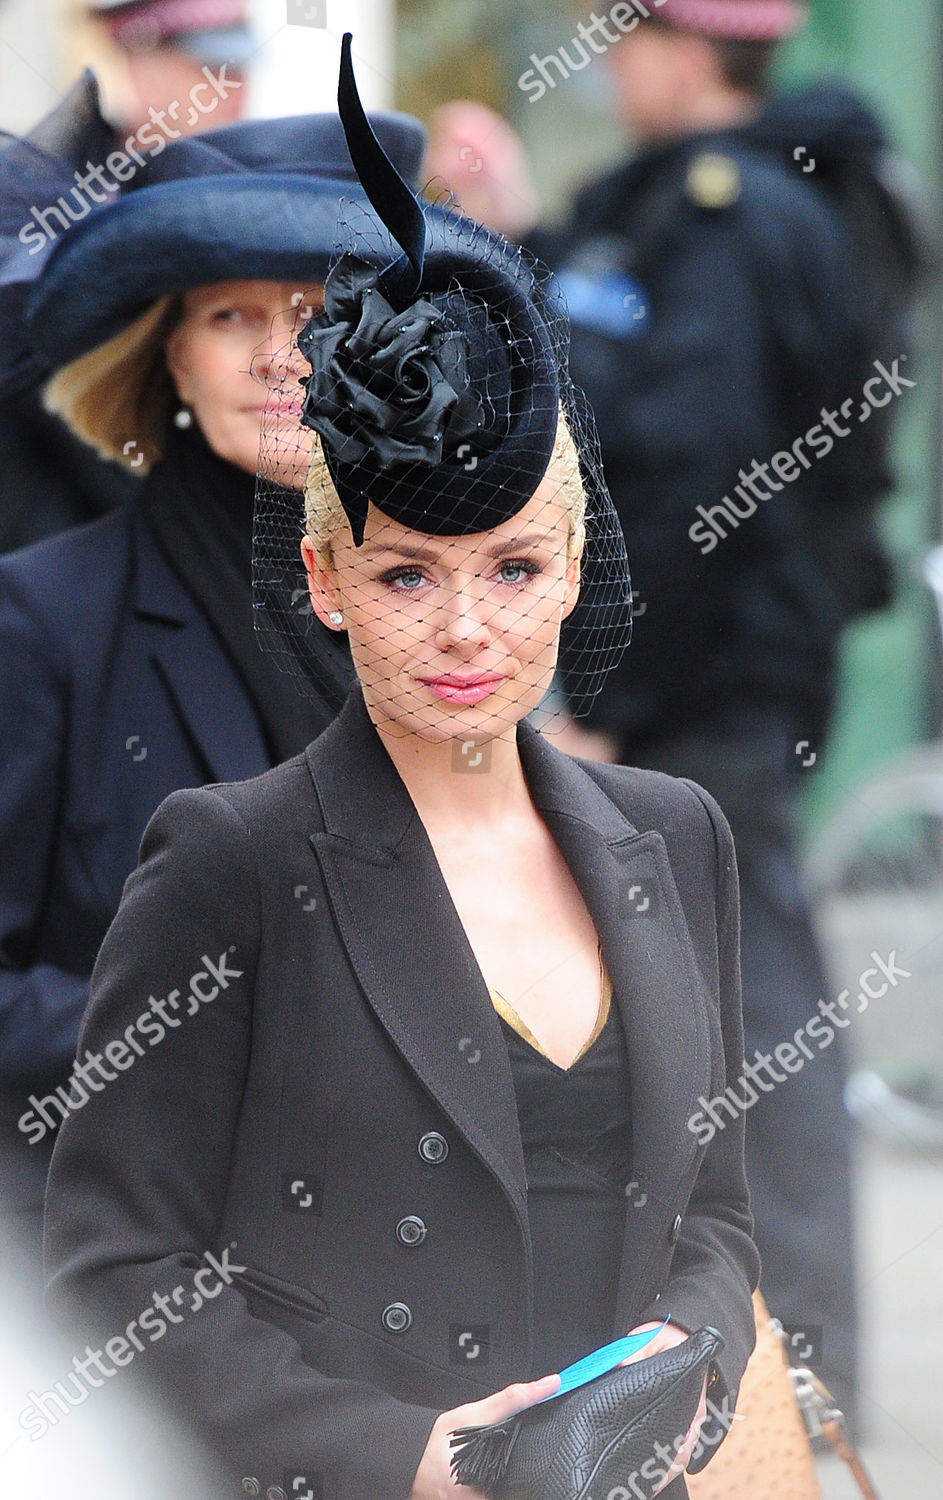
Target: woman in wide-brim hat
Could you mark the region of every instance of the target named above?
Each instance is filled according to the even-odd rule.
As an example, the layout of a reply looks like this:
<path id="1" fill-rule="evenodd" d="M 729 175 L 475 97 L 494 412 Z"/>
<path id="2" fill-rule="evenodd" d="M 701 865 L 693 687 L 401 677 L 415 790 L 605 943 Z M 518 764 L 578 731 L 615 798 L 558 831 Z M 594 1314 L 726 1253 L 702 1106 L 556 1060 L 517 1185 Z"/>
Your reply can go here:
<path id="1" fill-rule="evenodd" d="M 256 780 L 176 794 L 156 813 L 99 960 L 82 1048 L 126 1039 L 129 1070 L 63 1123 L 46 1202 L 51 1303 L 78 1305 L 89 1337 L 121 1329 L 141 1346 L 135 1362 L 223 1456 L 235 1493 L 329 1495 L 335 1500 L 436 1500 L 482 1490 L 451 1471 L 450 1436 L 458 1428 L 505 1424 L 482 1443 L 501 1458 L 474 1463 L 485 1487 L 515 1458 L 513 1416 L 555 1392 L 565 1363 L 631 1330 L 655 1332 L 646 1380 L 672 1375 L 708 1349 L 664 1431 L 658 1408 L 632 1441 L 640 1470 L 617 1481 L 649 1497 L 667 1484 L 691 1455 L 713 1354 L 712 1423 L 695 1463 L 723 1436 L 754 1335 L 750 1293 L 758 1275 L 742 1164 L 742 1118 L 704 1138 L 691 1128 L 695 1107 L 740 1066 L 736 877 L 730 832 L 712 799 L 684 781 L 569 759 L 526 722 L 563 662 L 575 701 L 586 703 L 627 644 L 632 610 L 625 546 L 595 453 L 591 420 L 567 381 L 565 317 L 553 283 L 505 244 L 464 220 L 422 212 L 359 116 L 347 54 L 340 97 L 359 173 L 381 218 L 350 214 L 323 304 L 297 335 L 309 371 L 301 419 L 276 404 L 266 422 L 256 527 L 256 591 L 264 637 L 317 688 L 294 648 L 289 605 L 303 559 L 311 605 L 324 628 L 348 636 L 358 678 L 340 715 L 304 754 Z M 558 1498 L 617 1491 L 595 1421 L 568 1471 L 512 1491 Z M 304 500 L 271 477 L 269 458 L 295 441 L 311 454 Z M 607 1427 L 636 1420 L 622 1402 L 608 1404 Z"/>
<path id="2" fill-rule="evenodd" d="M 0 1137 L 6 1165 L 0 1199 L 37 1228 L 49 1151 L 61 1114 L 82 1097 L 81 1084 L 67 1085 L 95 954 L 115 910 L 148 817 L 175 788 L 262 772 L 308 744 L 342 703 L 351 672 L 347 648 L 300 605 L 292 617 L 301 650 L 319 658 L 321 691 L 306 700 L 264 660 L 254 637 L 250 579 L 253 493 L 262 408 L 269 397 L 290 405 L 298 399 L 297 375 L 276 357 L 292 320 L 318 299 L 336 239 L 341 205 L 363 202 L 336 114 L 239 124 L 165 146 L 134 171 L 122 195 L 97 206 L 35 142 L 8 144 L 0 169 L 21 198 L 20 214 L 7 202 L 3 217 L 10 230 L 0 281 L 0 380 L 6 390 L 48 381 L 46 399 L 84 441 L 123 465 L 138 481 L 130 503 L 105 518 L 0 560 Z M 417 169 L 424 134 L 416 121 L 388 114 L 376 126 L 407 177 Z M 95 119 L 91 84 L 73 102 L 70 118 Z M 44 141 L 69 134 L 61 121 L 38 132 Z M 43 224 L 48 236 L 40 251 L 32 243 Z"/>

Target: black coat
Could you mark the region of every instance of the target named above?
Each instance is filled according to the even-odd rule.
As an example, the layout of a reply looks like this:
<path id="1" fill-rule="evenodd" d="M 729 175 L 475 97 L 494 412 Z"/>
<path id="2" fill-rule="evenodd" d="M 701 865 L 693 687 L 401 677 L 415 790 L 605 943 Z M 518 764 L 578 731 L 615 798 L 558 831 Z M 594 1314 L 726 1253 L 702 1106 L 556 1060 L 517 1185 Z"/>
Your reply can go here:
<path id="1" fill-rule="evenodd" d="M 30 1098 L 65 1080 L 71 1064 L 95 955 L 118 905 L 124 880 L 135 865 L 142 831 L 161 800 L 178 788 L 259 774 L 272 764 L 252 699 L 215 633 L 167 561 L 144 514 L 143 496 L 98 521 L 0 559 L 0 1164 L 3 1201 L 19 1211 L 41 1206 L 49 1141 L 32 1146 L 16 1125 Z"/>
<path id="2" fill-rule="evenodd" d="M 0 397 L 0 451 L 4 459 L 0 475 L 0 553 L 21 548 L 104 515 L 129 500 L 139 486 L 135 476 L 115 463 L 99 458 L 89 446 L 70 431 L 61 418 L 45 410 L 39 393 L 34 390 L 14 396 Z"/>
<path id="3" fill-rule="evenodd" d="M 47 1196 L 47 1256 L 53 1306 L 79 1300 L 95 1338 L 121 1331 L 159 1294 L 183 1306 L 204 1253 L 229 1246 L 235 1283 L 145 1343 L 140 1368 L 157 1374 L 225 1458 L 234 1479 L 284 1486 L 287 1475 L 321 1476 L 331 1500 L 402 1500 L 407 1494 L 436 1413 L 530 1374 L 531 1259 L 524 1164 L 507 1051 L 497 1016 L 417 813 L 355 692 L 340 716 L 304 754 L 251 782 L 174 794 L 153 818 L 96 968 L 79 1054 L 101 1054 L 116 1038 L 137 1041 L 128 1076 L 99 1083 L 60 1129 Z M 754 1337 L 750 1293 L 758 1274 L 742 1161 L 742 1120 L 719 1132 L 705 1152 L 687 1124 L 701 1095 L 714 1095 L 741 1068 L 736 873 L 730 834 L 715 804 L 692 785 L 652 773 L 571 761 L 525 725 L 519 740 L 527 783 L 593 914 L 629 1040 L 637 1207 L 629 1206 L 613 1335 L 648 1317 L 668 1315 L 689 1329 L 711 1322 L 726 1336 L 719 1389 L 734 1395 Z M 396 1226 L 415 1215 L 428 1229 L 418 1243 L 402 1243 Z M 158 1035 L 149 995 L 158 1000 L 178 995 Z M 467 1327 L 487 1356 L 471 1364 Z"/>

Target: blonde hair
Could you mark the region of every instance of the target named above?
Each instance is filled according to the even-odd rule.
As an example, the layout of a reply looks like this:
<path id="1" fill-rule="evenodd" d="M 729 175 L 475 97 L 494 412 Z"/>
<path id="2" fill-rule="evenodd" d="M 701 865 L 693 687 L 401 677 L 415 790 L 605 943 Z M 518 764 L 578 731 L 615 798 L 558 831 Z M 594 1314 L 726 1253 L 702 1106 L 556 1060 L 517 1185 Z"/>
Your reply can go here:
<path id="1" fill-rule="evenodd" d="M 63 418 L 74 433 L 92 446 L 101 457 L 114 460 L 141 476 L 163 455 L 167 425 L 178 400 L 165 357 L 165 342 L 182 313 L 182 296 L 167 295 L 157 300 L 142 316 L 106 343 L 67 364 L 50 379 L 44 392 L 45 408 Z"/>
<path id="2" fill-rule="evenodd" d="M 305 531 L 323 558 L 330 559 L 332 542 L 349 524 L 330 473 L 319 435 L 315 432 L 305 489 Z M 561 406 L 559 413 L 555 440 L 548 468 L 555 467 L 560 481 L 558 491 L 569 525 L 567 556 L 569 560 L 582 553 L 585 530 L 586 496 L 579 465 L 578 451 Z"/>

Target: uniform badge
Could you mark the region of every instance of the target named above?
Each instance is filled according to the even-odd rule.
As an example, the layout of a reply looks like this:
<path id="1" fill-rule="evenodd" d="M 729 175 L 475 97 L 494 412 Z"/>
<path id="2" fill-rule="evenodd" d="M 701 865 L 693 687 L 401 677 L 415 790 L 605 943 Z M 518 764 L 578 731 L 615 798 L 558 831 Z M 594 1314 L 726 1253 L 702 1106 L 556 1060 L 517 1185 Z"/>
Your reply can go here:
<path id="1" fill-rule="evenodd" d="M 703 152 L 693 157 L 688 168 L 685 187 L 688 198 L 701 208 L 722 209 L 730 206 L 738 200 L 741 190 L 741 177 L 739 165 L 734 158 L 718 152 Z"/>

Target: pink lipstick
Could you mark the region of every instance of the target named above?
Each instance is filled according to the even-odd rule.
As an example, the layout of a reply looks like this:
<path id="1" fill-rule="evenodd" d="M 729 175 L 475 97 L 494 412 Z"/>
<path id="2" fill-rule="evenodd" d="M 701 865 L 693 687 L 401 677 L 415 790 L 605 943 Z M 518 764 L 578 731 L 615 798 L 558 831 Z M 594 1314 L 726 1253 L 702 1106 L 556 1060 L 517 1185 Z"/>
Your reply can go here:
<path id="1" fill-rule="evenodd" d="M 474 705 L 486 699 L 504 679 L 503 675 L 490 673 L 478 673 L 471 675 L 446 674 L 435 678 L 424 678 L 420 679 L 436 696 L 445 701 L 463 705 Z"/>

